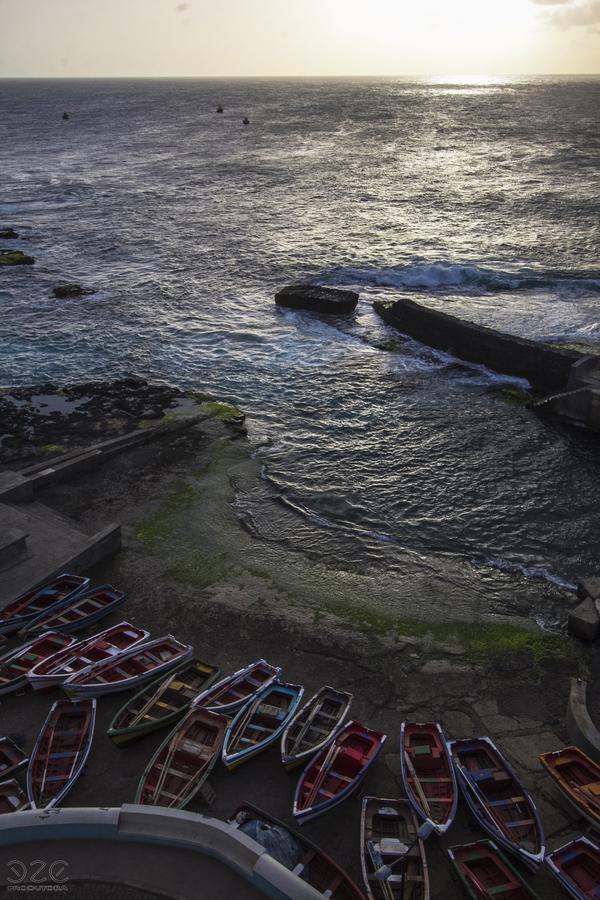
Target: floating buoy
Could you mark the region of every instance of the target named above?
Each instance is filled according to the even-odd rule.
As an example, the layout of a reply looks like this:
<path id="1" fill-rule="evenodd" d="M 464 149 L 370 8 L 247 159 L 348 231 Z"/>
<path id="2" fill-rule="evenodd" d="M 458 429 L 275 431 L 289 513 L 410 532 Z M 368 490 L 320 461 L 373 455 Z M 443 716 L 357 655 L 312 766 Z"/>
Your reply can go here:
<path id="1" fill-rule="evenodd" d="M 243 124 L 247 126 L 248 125 L 250 124 L 250 121 L 248 117 L 245 117 L 243 120 Z"/>
<path id="2" fill-rule="evenodd" d="M 220 105 L 219 105 L 216 110 L 217 113 L 223 113 L 223 107 Z"/>
<path id="3" fill-rule="evenodd" d="M 68 113 L 66 111 L 64 112 L 63 113 L 62 118 L 63 120 L 67 120 L 70 118 Z"/>

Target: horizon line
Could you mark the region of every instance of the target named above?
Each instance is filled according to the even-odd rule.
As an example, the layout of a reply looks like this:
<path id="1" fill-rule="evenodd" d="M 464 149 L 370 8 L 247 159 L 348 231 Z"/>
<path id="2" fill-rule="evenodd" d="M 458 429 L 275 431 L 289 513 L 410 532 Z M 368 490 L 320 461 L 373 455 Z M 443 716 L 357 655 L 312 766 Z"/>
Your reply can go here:
<path id="1" fill-rule="evenodd" d="M 417 79 L 438 78 L 517 78 L 572 77 L 600 77 L 600 71 L 596 72 L 492 72 L 464 73 L 450 72 L 367 74 L 366 73 L 356 74 L 247 74 L 237 75 L 221 74 L 199 75 L 104 75 L 100 74 L 88 75 L 0 75 L 0 81 L 9 80 L 97 80 L 101 79 L 110 80 L 233 80 L 267 79 L 272 80 L 297 79 L 378 79 L 413 78 Z"/>

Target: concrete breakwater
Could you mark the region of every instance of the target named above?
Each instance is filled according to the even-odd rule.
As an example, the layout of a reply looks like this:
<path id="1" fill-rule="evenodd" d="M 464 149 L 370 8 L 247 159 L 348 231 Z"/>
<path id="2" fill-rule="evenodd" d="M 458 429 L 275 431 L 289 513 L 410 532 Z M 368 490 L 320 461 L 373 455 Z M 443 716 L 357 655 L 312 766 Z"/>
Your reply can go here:
<path id="1" fill-rule="evenodd" d="M 374 308 L 387 324 L 420 341 L 470 362 L 484 365 L 498 372 L 527 379 L 537 391 L 548 393 L 566 389 L 572 365 L 583 358 L 585 354 L 575 349 L 556 347 L 505 333 L 461 319 L 406 298 L 393 301 L 374 301 Z"/>

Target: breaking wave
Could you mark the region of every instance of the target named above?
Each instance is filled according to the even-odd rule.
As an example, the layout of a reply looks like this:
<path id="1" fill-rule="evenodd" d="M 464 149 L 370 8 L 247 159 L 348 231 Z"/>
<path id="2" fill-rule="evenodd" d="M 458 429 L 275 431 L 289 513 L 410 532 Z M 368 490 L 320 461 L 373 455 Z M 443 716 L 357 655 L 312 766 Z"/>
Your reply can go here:
<path id="1" fill-rule="evenodd" d="M 440 261 L 436 262 L 417 262 L 405 265 L 381 267 L 368 266 L 362 267 L 340 267 L 321 274 L 317 280 L 338 284 L 428 291 L 495 292 L 549 288 L 561 291 L 600 293 L 600 271 L 589 271 L 576 276 L 571 272 L 556 270 L 537 272 L 532 269 L 511 273 L 478 266 Z"/>

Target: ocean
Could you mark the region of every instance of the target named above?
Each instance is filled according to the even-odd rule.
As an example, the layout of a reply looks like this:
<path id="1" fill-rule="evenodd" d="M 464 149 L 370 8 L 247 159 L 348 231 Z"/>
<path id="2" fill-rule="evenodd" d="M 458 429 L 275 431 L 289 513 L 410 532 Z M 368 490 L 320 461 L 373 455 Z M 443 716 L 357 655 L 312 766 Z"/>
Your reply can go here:
<path id="1" fill-rule="evenodd" d="M 579 576 L 599 573 L 600 445 L 596 436 L 558 426 L 498 397 L 498 387 L 521 384 L 401 338 L 371 311 L 374 298 L 410 296 L 509 331 L 546 340 L 600 342 L 600 78 L 409 79 L 0 81 L 0 226 L 14 226 L 23 237 L 9 246 L 35 255 L 36 266 L 3 270 L 0 276 L 0 385 L 108 378 L 130 372 L 191 388 L 207 388 L 244 408 L 263 474 L 260 484 L 235 500 L 238 512 L 253 533 L 344 569 L 372 572 L 421 567 L 487 587 L 491 608 L 510 612 L 506 580 L 494 606 L 494 578 L 530 580 L 571 586 Z M 358 289 L 361 297 L 355 316 L 343 321 L 275 308 L 276 289 L 300 280 Z M 64 280 L 96 287 L 96 294 L 76 300 L 51 300 L 51 287 Z M 524 611 L 549 625 L 558 615 L 550 606 Z"/>

